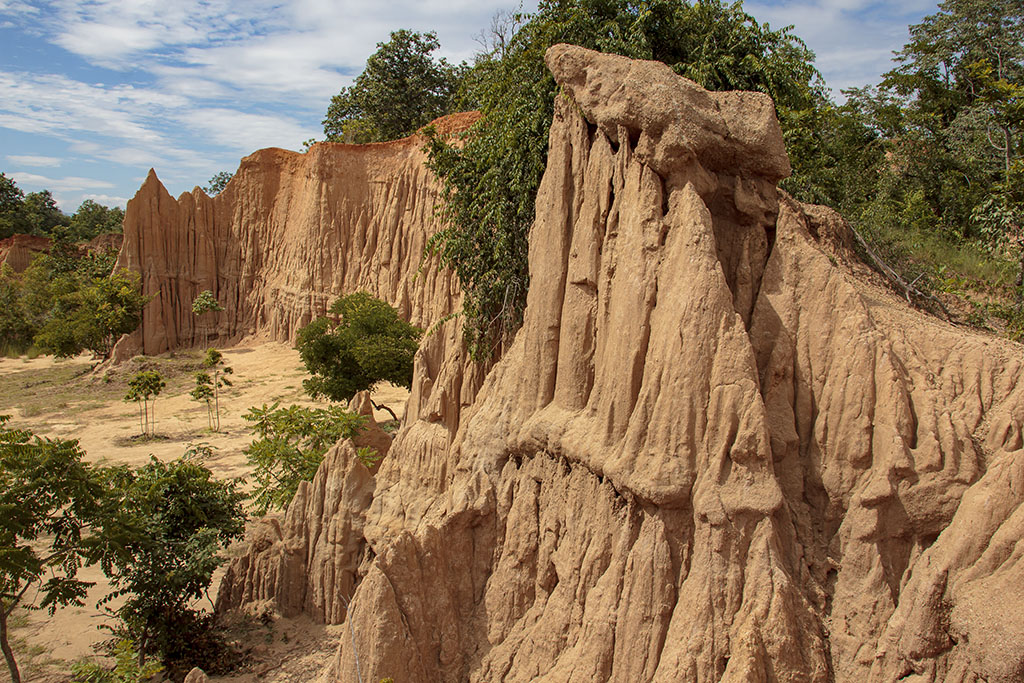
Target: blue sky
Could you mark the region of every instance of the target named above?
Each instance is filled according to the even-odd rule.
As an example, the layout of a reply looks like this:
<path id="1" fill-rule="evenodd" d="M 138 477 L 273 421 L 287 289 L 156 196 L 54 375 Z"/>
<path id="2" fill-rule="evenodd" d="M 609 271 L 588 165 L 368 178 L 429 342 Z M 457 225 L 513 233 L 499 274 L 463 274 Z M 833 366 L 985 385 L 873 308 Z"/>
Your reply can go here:
<path id="1" fill-rule="evenodd" d="M 302 140 L 322 136 L 320 121 L 331 96 L 357 76 L 377 43 L 395 29 L 436 30 L 448 61 L 468 59 L 479 46 L 475 39 L 498 10 L 516 10 L 515 0 L 403 0 L 372 3 L 345 0 L 0 0 L 0 168 L 26 191 L 50 189 L 65 212 L 72 212 L 84 198 L 123 207 L 152 166 L 173 195 L 203 184 L 217 171 L 236 169 L 239 158 L 268 145 L 300 150 Z M 818 55 L 817 65 L 833 90 L 872 83 L 890 67 L 891 52 L 906 43 L 908 25 L 937 10 L 933 1 L 878 2 L 869 0 L 763 0 L 745 3 L 745 10 L 776 28 L 790 24 Z M 530 0 L 523 9 L 533 10 L 537 2 Z"/>

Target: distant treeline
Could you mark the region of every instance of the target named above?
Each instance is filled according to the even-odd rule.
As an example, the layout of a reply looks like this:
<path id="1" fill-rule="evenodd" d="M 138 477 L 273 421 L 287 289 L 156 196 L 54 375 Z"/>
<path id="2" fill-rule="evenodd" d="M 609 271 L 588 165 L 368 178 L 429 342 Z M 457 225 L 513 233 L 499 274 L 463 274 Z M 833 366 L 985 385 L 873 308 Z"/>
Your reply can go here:
<path id="1" fill-rule="evenodd" d="M 118 207 L 107 207 L 89 199 L 84 200 L 73 214 L 67 215 L 59 208 L 49 190 L 26 193 L 18 187 L 14 180 L 0 172 L 0 240 L 16 234 L 26 234 L 65 239 L 76 242 L 87 241 L 103 233 L 122 232 L 124 210 Z"/>

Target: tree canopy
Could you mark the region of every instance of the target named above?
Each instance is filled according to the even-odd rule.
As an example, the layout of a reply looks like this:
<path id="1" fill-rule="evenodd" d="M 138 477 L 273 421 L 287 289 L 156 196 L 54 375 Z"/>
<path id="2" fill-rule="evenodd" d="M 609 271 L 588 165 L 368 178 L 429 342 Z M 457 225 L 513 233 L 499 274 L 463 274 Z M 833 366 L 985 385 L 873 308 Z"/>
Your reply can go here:
<path id="1" fill-rule="evenodd" d="M 296 346 L 311 377 L 302 383 L 312 398 L 324 397 L 334 401 L 350 400 L 358 391 L 370 390 L 381 381 L 407 387 L 411 386 L 414 357 L 422 331 L 401 319 L 393 307 L 365 292 L 358 292 L 334 301 L 329 311 L 335 317 L 321 317 L 300 330 Z"/>
<path id="2" fill-rule="evenodd" d="M 118 207 L 108 207 L 100 204 L 90 199 L 86 199 L 81 204 L 76 212 L 70 218 L 68 228 L 68 237 L 72 240 L 78 242 L 90 240 L 102 234 L 123 232 L 124 210 Z"/>
<path id="3" fill-rule="evenodd" d="M 77 578 L 77 572 L 95 549 L 90 527 L 101 516 L 103 489 L 92 467 L 83 461 L 83 454 L 76 440 L 53 440 L 34 437 L 30 432 L 7 427 L 9 416 L 0 416 L 0 643 L 13 683 L 22 680 L 9 642 L 8 621 L 15 608 L 28 603 L 52 613 L 59 606 L 71 604 L 82 605 L 89 584 Z"/>
<path id="4" fill-rule="evenodd" d="M 104 232 L 121 232 L 124 215 L 123 209 L 106 207 L 90 199 L 84 200 L 75 213 L 70 216 L 63 213 L 49 190 L 26 193 L 21 190 L 13 179 L 0 172 L 0 239 L 19 234 L 50 236 L 60 233 L 75 241 L 87 241 Z"/>
<path id="5" fill-rule="evenodd" d="M 1024 118 L 1024 5 L 1010 0 L 944 0 L 936 13 L 910 27 L 910 40 L 896 56 L 894 66 L 877 86 L 847 90 L 845 105 L 826 104 L 807 118 L 807 130 L 793 137 L 810 171 L 788 186 L 799 199 L 832 205 L 840 210 L 910 281 L 963 294 L 971 277 L 983 279 L 982 287 L 1007 286 L 1016 269 L 1017 313 L 998 307 L 991 310 L 999 317 L 1015 317 L 1016 335 L 1024 331 L 1024 316 L 1019 309 L 1024 282 L 1024 167 L 1021 157 L 1021 130 Z M 967 274 L 950 279 L 946 269 L 962 270 Z"/>
<path id="6" fill-rule="evenodd" d="M 119 336 L 133 331 L 140 325 L 142 308 L 153 298 L 142 294 L 139 274 L 133 271 L 119 270 L 107 276 L 88 277 L 76 272 L 53 279 L 48 288 L 53 302 L 34 341 L 41 349 L 58 357 L 72 357 L 87 349 L 103 359 L 108 358 Z"/>
<path id="7" fill-rule="evenodd" d="M 333 405 L 323 408 L 311 408 L 295 405 L 282 408 L 277 401 L 272 406 L 253 407 L 241 417 L 251 424 L 250 428 L 256 438 L 243 451 L 253 469 L 254 488 L 252 498 L 256 513 L 262 515 L 273 509 L 283 509 L 291 502 L 301 482 L 312 480 L 327 450 L 341 439 L 353 438 L 365 427 L 366 419 L 339 406 Z"/>
<path id="8" fill-rule="evenodd" d="M 126 599 L 114 610 L 129 638 L 134 641 L 143 657 L 148 653 L 158 653 L 167 665 L 195 662 L 199 654 L 192 650 L 205 626 L 191 603 L 202 596 L 211 583 L 214 570 L 224 561 L 217 552 L 243 535 L 246 517 L 239 480 L 217 480 L 199 459 L 204 449 L 199 448 L 174 461 L 164 463 L 153 457 L 147 465 L 134 469 L 123 466 L 109 469 L 104 476 L 112 511 L 104 532 L 108 552 L 102 557 L 102 567 L 114 590 L 105 598 L 106 605 L 119 596 Z"/>
<path id="9" fill-rule="evenodd" d="M 402 29 L 391 33 L 389 41 L 378 43 L 377 50 L 367 61 L 364 70 L 350 87 L 343 88 L 340 93 L 332 98 L 323 124 L 327 141 L 357 143 L 391 140 L 409 135 L 439 116 L 450 112 L 460 70 L 450 65 L 443 59 L 435 61 L 430 55 L 440 47 L 435 32 L 421 33 Z"/>
<path id="10" fill-rule="evenodd" d="M 212 176 L 205 187 L 203 188 L 206 193 L 211 196 L 219 194 L 227 185 L 233 177 L 233 173 L 226 171 L 220 171 Z"/>

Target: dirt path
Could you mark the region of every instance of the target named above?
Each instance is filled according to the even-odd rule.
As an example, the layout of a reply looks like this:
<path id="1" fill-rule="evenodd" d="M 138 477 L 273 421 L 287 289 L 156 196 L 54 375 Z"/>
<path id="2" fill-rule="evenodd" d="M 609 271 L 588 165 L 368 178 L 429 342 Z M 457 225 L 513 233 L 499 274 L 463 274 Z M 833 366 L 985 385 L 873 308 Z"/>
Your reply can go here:
<path id="1" fill-rule="evenodd" d="M 280 343 L 263 343 L 223 349 L 226 365 L 233 367 L 232 386 L 221 396 L 221 431 L 209 432 L 206 406 L 196 403 L 188 394 L 194 384 L 192 377 L 200 362 L 199 352 L 184 352 L 145 361 L 104 374 L 92 371 L 93 363 L 85 356 L 60 362 L 46 356 L 35 359 L 0 359 L 0 414 L 11 414 L 11 426 L 30 429 L 39 436 L 78 439 L 88 461 L 140 466 L 152 455 L 164 461 L 180 457 L 190 444 L 205 443 L 217 450 L 205 463 L 220 478 L 243 476 L 249 472 L 242 449 L 253 439 L 242 416 L 251 407 L 279 401 L 283 404 L 324 405 L 309 400 L 302 389 L 302 380 L 307 376 L 295 349 Z M 60 609 L 52 618 L 44 612 L 22 612 L 14 633 L 22 658 L 35 677 L 26 680 L 67 680 L 68 662 L 93 654 L 94 646 L 111 636 L 98 628 L 107 621 L 94 605 L 109 589 L 99 568 L 87 567 L 79 577 L 97 584 L 90 592 L 85 606 Z M 123 401 L 128 377 L 143 366 L 157 368 L 169 381 L 156 403 L 157 440 L 141 441 L 137 405 Z M 409 392 L 404 389 L 388 385 L 373 394 L 376 401 L 388 404 L 401 418 Z M 385 411 L 375 411 L 375 418 L 382 423 L 392 418 Z M 209 594 L 215 597 L 219 573 Z M 46 660 L 59 660 L 49 667 Z M 63 678 L 54 672 L 63 670 Z"/>

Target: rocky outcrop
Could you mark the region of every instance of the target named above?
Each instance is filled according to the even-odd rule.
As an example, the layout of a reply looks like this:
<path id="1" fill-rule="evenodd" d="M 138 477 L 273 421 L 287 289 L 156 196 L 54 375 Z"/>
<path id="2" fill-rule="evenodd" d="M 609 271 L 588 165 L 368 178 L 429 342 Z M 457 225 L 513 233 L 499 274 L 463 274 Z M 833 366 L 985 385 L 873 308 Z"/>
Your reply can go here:
<path id="1" fill-rule="evenodd" d="M 825 208 L 801 205 L 774 188 L 789 168 L 769 99 L 751 93 L 707 93 L 661 65 L 556 45 L 546 59 L 561 87 L 530 245 L 531 287 L 523 328 L 473 398 L 453 398 L 457 381 L 444 383 L 444 401 L 430 379 L 440 367 L 459 368 L 457 336 L 440 334 L 421 351 L 411 414 L 374 479 L 354 466 L 347 445 L 338 448 L 291 506 L 275 550 L 257 546 L 235 561 L 224 591 L 260 584 L 268 597 L 310 577 L 284 575 L 293 544 L 309 556 L 309 529 L 334 525 L 323 547 L 322 575 L 305 593 L 325 595 L 300 608 L 326 621 L 347 620 L 350 627 L 325 675 L 335 681 L 356 681 L 356 655 L 363 680 L 430 681 L 1017 681 L 1024 678 L 1024 622 L 1013 607 L 1024 602 L 1024 440 L 1020 345 L 965 332 L 918 313 L 863 277 L 842 218 Z"/>
<path id="2" fill-rule="evenodd" d="M 397 141 L 366 145 L 317 143 L 305 154 L 279 149 L 264 149 L 244 158 L 228 186 L 212 198 L 199 188 L 173 199 L 152 171 L 125 210 L 125 240 L 117 265 L 142 272 L 144 293 L 156 296 L 145 310 L 140 330 L 115 353 L 123 358 L 139 351 L 150 354 L 215 340 L 221 345 L 248 336 L 261 336 L 280 341 L 293 341 L 299 328 L 325 312 L 335 297 L 363 289 L 397 307 L 404 318 L 421 325 L 438 320 L 454 310 L 459 294 L 451 276 L 431 262 L 422 263 L 425 242 L 435 231 L 436 184 L 424 164 L 423 137 L 414 136 Z M 191 311 L 191 302 L 203 290 L 211 290 L 225 310 L 198 318 Z M 433 123 L 441 134 L 451 134 L 469 126 L 478 116 L 472 113 L 450 116 Z"/>
<path id="3" fill-rule="evenodd" d="M 21 234 L 17 234 L 10 237 L 0 240 L 0 266 L 6 265 L 17 273 L 23 272 L 37 255 L 49 252 L 51 240 L 45 237 Z"/>
<path id="4" fill-rule="evenodd" d="M 88 253 L 99 254 L 105 254 L 111 251 L 116 252 L 120 252 L 124 241 L 124 235 L 121 233 L 102 233 L 92 239 L 84 245 Z"/>
<path id="5" fill-rule="evenodd" d="M 0 241 L 0 266 L 7 265 L 16 273 L 24 272 L 37 255 L 49 253 L 52 242 L 51 238 L 33 235 L 17 234 Z M 120 233 L 103 233 L 89 241 L 78 246 L 79 255 L 95 254 L 102 255 L 112 251 L 116 252 L 121 249 L 123 237 Z"/>

